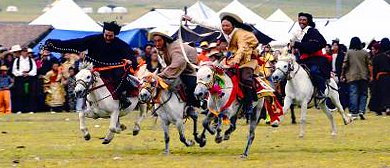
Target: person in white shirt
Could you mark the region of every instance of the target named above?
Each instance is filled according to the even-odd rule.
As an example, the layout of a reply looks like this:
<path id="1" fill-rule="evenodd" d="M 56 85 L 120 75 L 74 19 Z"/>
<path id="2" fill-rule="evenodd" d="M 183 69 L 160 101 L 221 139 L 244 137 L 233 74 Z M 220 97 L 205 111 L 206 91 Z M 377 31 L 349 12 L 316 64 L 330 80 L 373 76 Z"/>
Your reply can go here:
<path id="1" fill-rule="evenodd" d="M 36 112 L 36 98 L 37 100 L 36 93 L 37 87 L 36 85 L 37 81 L 36 77 L 37 73 L 37 69 L 36 64 L 34 60 L 28 56 L 28 48 L 24 47 L 23 46 L 20 57 L 15 59 L 13 63 L 12 69 L 12 73 L 15 77 L 15 89 L 16 93 L 15 102 L 14 111 L 21 112 L 28 112 L 32 113 Z"/>

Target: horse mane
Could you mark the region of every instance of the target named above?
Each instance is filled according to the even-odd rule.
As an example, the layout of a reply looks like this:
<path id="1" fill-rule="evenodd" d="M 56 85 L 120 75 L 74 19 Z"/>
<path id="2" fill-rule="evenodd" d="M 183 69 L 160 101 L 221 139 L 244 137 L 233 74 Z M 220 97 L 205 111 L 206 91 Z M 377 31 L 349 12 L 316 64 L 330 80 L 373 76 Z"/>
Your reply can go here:
<path id="1" fill-rule="evenodd" d="M 89 70 L 93 68 L 93 63 L 84 61 L 81 65 L 81 69 L 85 69 Z"/>

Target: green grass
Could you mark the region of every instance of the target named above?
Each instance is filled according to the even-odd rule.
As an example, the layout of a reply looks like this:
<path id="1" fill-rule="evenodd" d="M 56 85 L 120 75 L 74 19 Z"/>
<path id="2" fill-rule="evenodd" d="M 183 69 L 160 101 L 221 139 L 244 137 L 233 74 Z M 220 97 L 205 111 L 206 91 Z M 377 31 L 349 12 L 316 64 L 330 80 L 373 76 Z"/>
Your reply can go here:
<path id="1" fill-rule="evenodd" d="M 90 15 L 94 19 L 99 22 L 111 20 L 116 20 L 121 24 L 129 23 L 139 17 L 148 12 L 152 8 L 182 8 L 185 6 L 190 6 L 196 2 L 196 0 L 142 0 L 144 1 L 136 0 L 74 0 L 80 7 L 93 7 L 95 13 Z M 287 0 L 241 0 L 239 1 L 265 19 L 278 8 L 280 8 L 288 15 L 292 18 L 296 18 L 297 12 L 304 11 L 313 13 L 315 17 L 335 17 L 336 9 L 335 0 L 293 0 L 295 1 Z M 50 0 L 0 0 L 0 6 L 3 10 L 0 14 L 0 21 L 7 21 L 30 22 L 42 14 L 41 10 L 47 5 Z M 130 13 L 124 15 L 112 14 L 96 14 L 97 8 L 109 4 L 126 7 Z M 220 0 L 203 0 L 203 2 L 217 12 L 232 1 Z M 342 0 L 342 14 L 346 14 L 364 0 Z M 16 13 L 7 13 L 4 11 L 8 5 L 13 5 L 18 6 L 20 12 Z M 390 0 L 385 1 L 390 2 Z"/>
<path id="2" fill-rule="evenodd" d="M 325 115 L 316 110 L 308 110 L 308 123 L 306 129 L 306 136 L 304 140 L 298 139 L 299 125 L 292 125 L 288 122 L 276 129 L 262 123 L 257 127 L 255 139 L 248 159 L 241 159 L 240 155 L 243 151 L 245 146 L 248 127 L 243 120 L 239 121 L 237 130 L 233 134 L 229 141 L 225 141 L 220 144 L 216 144 L 212 136 L 208 135 L 208 140 L 204 149 L 197 146 L 186 148 L 179 140 L 177 131 L 172 125 L 170 129 L 171 141 L 171 155 L 163 154 L 164 147 L 163 132 L 158 121 L 156 125 L 153 118 L 149 117 L 142 125 L 142 130 L 138 136 L 133 136 L 131 131 L 136 112 L 120 119 L 129 129 L 117 135 L 109 145 L 102 145 L 100 138 L 104 136 L 108 130 L 108 120 L 99 120 L 87 119 L 87 124 L 92 136 L 91 141 L 85 141 L 80 134 L 77 114 L 65 113 L 58 113 L 54 114 L 48 113 L 22 114 L 17 122 L 6 122 L 1 117 L 0 124 L 0 131 L 5 132 L 0 134 L 0 167 L 386 167 L 390 167 L 389 125 L 389 117 L 377 117 L 370 113 L 365 121 L 358 120 L 347 126 L 342 125 L 340 114 L 335 115 L 338 128 L 338 136 L 333 140 L 330 135 L 330 125 Z M 192 122 L 188 121 L 186 125 L 186 134 L 188 139 L 194 139 L 191 135 Z M 12 119 L 19 118 L 15 114 Z"/>

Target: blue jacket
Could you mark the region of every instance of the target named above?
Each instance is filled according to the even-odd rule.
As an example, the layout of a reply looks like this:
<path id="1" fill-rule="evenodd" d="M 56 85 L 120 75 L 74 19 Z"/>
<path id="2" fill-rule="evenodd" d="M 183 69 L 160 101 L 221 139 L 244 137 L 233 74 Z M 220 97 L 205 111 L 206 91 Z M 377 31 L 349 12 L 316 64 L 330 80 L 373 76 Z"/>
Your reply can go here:
<path id="1" fill-rule="evenodd" d="M 7 87 L 9 88 L 7 90 L 13 86 L 13 82 L 14 83 L 12 78 L 8 75 L 0 75 L 0 91 L 4 91 L 6 86 Z"/>

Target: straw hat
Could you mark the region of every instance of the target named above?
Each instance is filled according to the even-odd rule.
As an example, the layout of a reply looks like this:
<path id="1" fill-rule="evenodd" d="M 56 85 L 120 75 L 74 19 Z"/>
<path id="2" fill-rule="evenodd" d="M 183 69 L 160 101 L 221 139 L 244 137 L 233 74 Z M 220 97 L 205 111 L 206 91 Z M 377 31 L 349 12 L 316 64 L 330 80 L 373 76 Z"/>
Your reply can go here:
<path id="1" fill-rule="evenodd" d="M 240 23 L 243 23 L 243 20 L 237 15 L 233 13 L 229 12 L 222 12 L 221 14 L 220 12 L 219 18 L 221 19 L 225 17 L 225 16 L 229 16 L 233 18 Z"/>
<path id="2" fill-rule="evenodd" d="M 11 48 L 10 52 L 15 52 L 23 50 L 22 49 L 20 45 L 13 45 Z"/>
<path id="3" fill-rule="evenodd" d="M 28 48 L 27 51 L 29 53 L 33 53 L 33 50 L 30 48 Z"/>
<path id="4" fill-rule="evenodd" d="M 0 71 L 8 71 L 8 70 L 7 66 L 3 65 L 0 67 Z"/>
<path id="5" fill-rule="evenodd" d="M 207 41 L 203 41 L 200 43 L 200 47 L 208 47 L 209 45 Z"/>
<path id="6" fill-rule="evenodd" d="M 173 40 L 173 39 L 169 34 L 168 28 L 164 27 L 159 27 L 152 29 L 149 33 L 149 39 L 151 39 L 155 36 L 157 35 L 165 37 L 171 40 Z"/>

